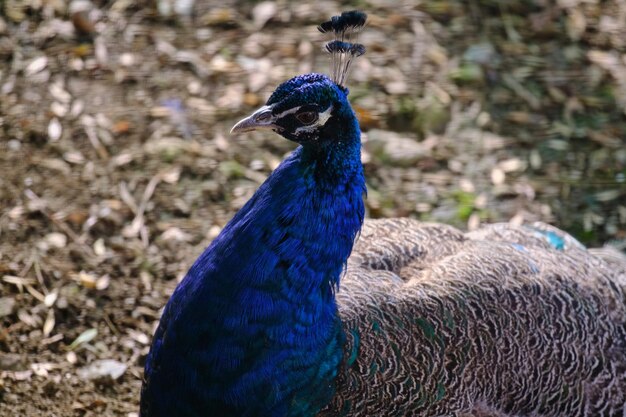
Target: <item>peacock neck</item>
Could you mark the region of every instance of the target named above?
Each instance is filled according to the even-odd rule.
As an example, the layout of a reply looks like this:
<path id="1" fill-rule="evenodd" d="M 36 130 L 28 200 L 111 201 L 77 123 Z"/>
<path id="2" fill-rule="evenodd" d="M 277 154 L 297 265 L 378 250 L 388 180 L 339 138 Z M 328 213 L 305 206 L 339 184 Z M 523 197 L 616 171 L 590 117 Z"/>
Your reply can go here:
<path id="1" fill-rule="evenodd" d="M 216 416 L 228 415 L 302 417 L 315 415 L 334 395 L 334 383 L 343 355 L 344 336 L 334 296 L 344 267 L 362 223 L 364 214 L 363 195 L 365 188 L 360 157 L 358 135 L 355 140 L 336 143 L 334 149 L 298 148 L 278 167 L 193 266 L 180 291 L 191 291 L 197 303 L 193 308 L 204 312 L 205 322 L 210 325 L 210 336 L 206 339 L 202 361 L 206 363 L 201 377 L 214 381 Z"/>
<path id="2" fill-rule="evenodd" d="M 329 127 L 330 137 L 321 137 L 314 143 L 307 143 L 302 146 L 302 163 L 307 169 L 310 178 L 315 180 L 315 184 L 322 189 L 326 189 L 336 187 L 340 189 L 345 185 L 360 187 L 363 193 L 365 188 L 361 158 L 360 130 L 358 122 L 349 106 L 343 113 L 343 117 L 333 121 Z"/>
<path id="3" fill-rule="evenodd" d="M 276 172 L 280 176 L 286 174 L 292 181 L 291 186 L 283 182 L 276 190 L 288 199 L 273 209 L 279 216 L 279 224 L 272 227 L 276 230 L 282 230 L 282 244 L 275 247 L 286 268 L 286 274 L 279 268 L 274 271 L 281 284 L 280 292 L 273 292 L 272 296 L 288 302 L 290 312 L 284 311 L 282 323 L 277 328 L 278 340 L 293 340 L 288 348 L 277 343 L 278 350 L 289 349 L 290 362 L 299 364 L 291 369 L 289 365 L 279 365 L 280 375 L 288 386 L 296 387 L 288 400 L 276 408 L 288 407 L 275 415 L 294 417 L 313 416 L 328 403 L 334 394 L 334 382 L 342 359 L 345 338 L 337 310 L 335 295 L 343 270 L 363 221 L 364 212 L 363 197 L 365 186 L 360 158 L 360 145 L 358 141 L 344 141 L 329 149 L 301 147 L 292 156 L 294 164 L 293 173 L 289 175 L 291 159 L 285 162 L 285 172 Z"/>
<path id="4" fill-rule="evenodd" d="M 302 211 L 303 226 L 309 233 L 303 236 L 303 240 L 322 242 L 326 250 L 313 249 L 316 254 L 322 254 L 326 258 L 323 264 L 329 267 L 326 271 L 334 271 L 325 277 L 332 286 L 338 286 L 341 271 L 352 249 L 354 239 L 360 230 L 364 216 L 363 195 L 366 191 L 361 161 L 359 131 L 349 136 L 345 135 L 339 136 L 332 141 L 327 141 L 328 146 L 303 146 L 300 150 L 300 161 L 304 186 L 308 195 L 307 203 L 298 202 Z M 336 242 L 336 245 L 328 245 L 329 242 Z"/>

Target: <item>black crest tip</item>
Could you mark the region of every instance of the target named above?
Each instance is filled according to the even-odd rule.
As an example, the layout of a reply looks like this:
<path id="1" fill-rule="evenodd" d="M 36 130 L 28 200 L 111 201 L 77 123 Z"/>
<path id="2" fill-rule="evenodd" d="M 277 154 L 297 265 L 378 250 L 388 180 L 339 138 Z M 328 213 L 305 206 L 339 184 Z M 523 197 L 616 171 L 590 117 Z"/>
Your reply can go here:
<path id="1" fill-rule="evenodd" d="M 343 12 L 340 17 L 345 28 L 358 28 L 364 26 L 367 19 L 367 14 L 361 11 L 353 10 L 354 11 Z"/>
<path id="2" fill-rule="evenodd" d="M 338 40 L 335 40 L 330 42 L 326 43 L 325 48 L 327 52 L 332 54 L 335 53 L 345 53 L 349 51 L 352 46 L 353 45 L 347 42 L 343 42 Z"/>
<path id="3" fill-rule="evenodd" d="M 350 52 L 355 58 L 361 56 L 365 54 L 366 50 L 365 46 L 361 44 L 352 44 L 350 48 Z"/>
<path id="4" fill-rule="evenodd" d="M 365 46 L 361 44 L 355 44 L 336 40 L 334 41 L 328 42 L 325 46 L 326 51 L 331 54 L 336 53 L 348 53 L 354 57 L 359 57 L 364 54 L 365 54 L 366 50 Z"/>
<path id="5" fill-rule="evenodd" d="M 339 33 L 363 27 L 367 19 L 366 13 L 356 10 L 344 12 L 339 16 L 334 16 L 328 21 L 324 22 L 318 26 L 318 30 L 323 33 L 332 32 Z"/>
<path id="6" fill-rule="evenodd" d="M 326 33 L 333 30 L 332 21 L 326 21 L 319 25 L 317 28 L 321 33 Z"/>

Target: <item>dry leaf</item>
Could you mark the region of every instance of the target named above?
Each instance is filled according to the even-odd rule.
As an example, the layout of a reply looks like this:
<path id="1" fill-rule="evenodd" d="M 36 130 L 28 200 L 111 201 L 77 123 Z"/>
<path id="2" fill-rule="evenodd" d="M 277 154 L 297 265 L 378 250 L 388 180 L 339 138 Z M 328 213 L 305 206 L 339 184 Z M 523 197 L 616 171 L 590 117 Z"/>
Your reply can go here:
<path id="1" fill-rule="evenodd" d="M 278 8 L 275 2 L 271 1 L 264 1 L 257 4 L 252 10 L 252 15 L 255 26 L 257 29 L 261 29 L 266 23 L 276 15 Z"/>
<path id="2" fill-rule="evenodd" d="M 94 289 L 96 288 L 96 284 L 97 278 L 92 274 L 82 271 L 81 271 L 77 274 L 76 278 L 83 287 L 90 289 Z"/>
<path id="3" fill-rule="evenodd" d="M 502 185 L 505 181 L 506 177 L 505 172 L 501 169 L 497 167 L 496 167 L 492 169 L 491 174 L 491 180 L 494 185 Z"/>
<path id="4" fill-rule="evenodd" d="M 39 56 L 41 57 L 34 58 L 26 67 L 24 71 L 24 75 L 28 77 L 40 72 L 46 68 L 49 59 L 45 56 Z"/>
<path id="5" fill-rule="evenodd" d="M 60 139 L 60 138 L 62 134 L 62 128 L 61 124 L 57 118 L 56 117 L 50 120 L 48 127 L 48 135 L 50 140 L 54 142 Z"/>
<path id="6" fill-rule="evenodd" d="M 82 379 L 86 380 L 99 379 L 105 377 L 109 377 L 114 380 L 117 379 L 125 373 L 127 366 L 121 362 L 111 359 L 106 359 L 102 360 L 98 360 L 84 367 L 77 370 L 77 375 Z"/>
<path id="7" fill-rule="evenodd" d="M 98 290 L 104 290 L 104 289 L 108 288 L 110 282 L 110 278 L 108 274 L 106 274 L 102 276 L 96 281 L 95 288 Z"/>
<path id="8" fill-rule="evenodd" d="M 55 303 L 58 297 L 58 293 L 57 291 L 53 291 L 45 296 L 44 300 L 44 304 L 49 308 L 53 306 Z"/>
<path id="9" fill-rule="evenodd" d="M 55 319 L 54 310 L 49 308 L 47 316 L 45 322 L 44 320 L 43 331 L 44 337 L 48 337 L 51 333 L 54 328 L 55 324 Z"/>
<path id="10" fill-rule="evenodd" d="M 69 349 L 73 350 L 80 346 L 81 345 L 89 342 L 93 340 L 98 334 L 98 333 L 97 329 L 93 328 L 86 330 L 83 332 L 70 344 Z"/>
<path id="11" fill-rule="evenodd" d="M 46 235 L 44 239 L 47 244 L 54 248 L 60 249 L 65 247 L 67 243 L 67 236 L 62 233 L 54 232 L 47 235 Z"/>

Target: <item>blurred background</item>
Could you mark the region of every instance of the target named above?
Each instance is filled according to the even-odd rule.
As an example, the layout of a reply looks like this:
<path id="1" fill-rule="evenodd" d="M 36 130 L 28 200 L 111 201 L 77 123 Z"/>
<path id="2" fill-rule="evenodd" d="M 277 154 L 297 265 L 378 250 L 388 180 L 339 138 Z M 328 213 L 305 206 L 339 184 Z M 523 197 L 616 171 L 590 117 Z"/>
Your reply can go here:
<path id="1" fill-rule="evenodd" d="M 162 305 L 192 262 L 295 145 L 273 134 L 255 132 L 235 137 L 227 135 L 234 122 L 263 104 L 276 85 L 302 72 L 327 72 L 329 60 L 320 50 L 325 39 L 315 26 L 340 11 L 357 8 L 369 13 L 369 24 L 359 38 L 369 51 L 353 68 L 349 94 L 363 128 L 363 158 L 368 184 L 367 210 L 370 217 L 408 216 L 473 229 L 485 222 L 543 220 L 564 229 L 589 246 L 610 243 L 624 249 L 626 244 L 626 0 L 441 0 L 402 2 L 386 0 L 292 2 L 283 1 L 131 0 L 0 0 L 0 416 L 136 416 L 143 361 Z"/>

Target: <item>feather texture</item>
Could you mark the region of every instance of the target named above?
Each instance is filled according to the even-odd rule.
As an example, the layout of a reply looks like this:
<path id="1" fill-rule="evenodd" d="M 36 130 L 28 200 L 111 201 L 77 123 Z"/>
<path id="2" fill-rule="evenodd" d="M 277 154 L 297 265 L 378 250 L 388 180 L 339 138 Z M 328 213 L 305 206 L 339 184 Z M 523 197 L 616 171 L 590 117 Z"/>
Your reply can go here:
<path id="1" fill-rule="evenodd" d="M 411 416 L 483 415 L 506 416 L 622 416 L 626 411 L 626 264 L 624 255 L 612 250 L 591 253 L 562 231 L 543 224 L 515 227 L 504 224 L 493 225 L 467 234 L 445 225 L 420 223 L 409 219 L 367 221 L 351 256 L 337 296 L 340 314 L 348 340 L 336 395 L 331 404 L 320 416 L 367 416 L 378 415 Z M 538 230 L 546 230 L 570 244 L 559 251 Z"/>

